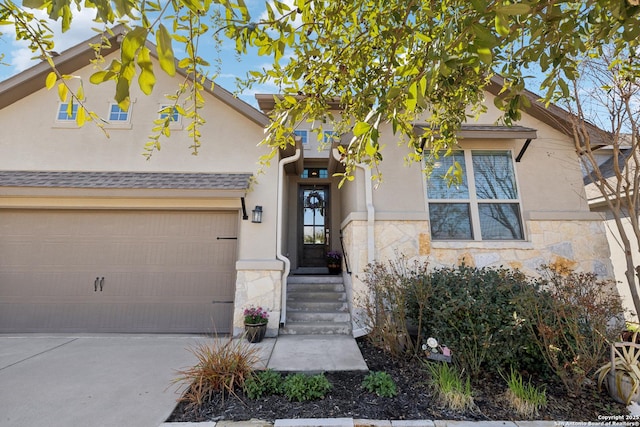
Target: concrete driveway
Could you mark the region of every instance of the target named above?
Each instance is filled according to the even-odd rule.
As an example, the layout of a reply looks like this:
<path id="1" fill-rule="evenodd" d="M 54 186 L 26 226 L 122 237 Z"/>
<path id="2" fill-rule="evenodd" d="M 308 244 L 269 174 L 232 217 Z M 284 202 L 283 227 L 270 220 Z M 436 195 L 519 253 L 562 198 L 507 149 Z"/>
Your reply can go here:
<path id="1" fill-rule="evenodd" d="M 176 405 L 178 387 L 171 382 L 176 376 L 176 370 L 194 365 L 195 358 L 188 349 L 200 342 L 212 341 L 212 339 L 199 336 L 135 335 L 68 336 L 64 335 L 28 335 L 22 336 L 0 335 L 0 426 L 25 427 L 46 426 L 75 427 L 108 426 L 157 427 L 165 421 Z"/>

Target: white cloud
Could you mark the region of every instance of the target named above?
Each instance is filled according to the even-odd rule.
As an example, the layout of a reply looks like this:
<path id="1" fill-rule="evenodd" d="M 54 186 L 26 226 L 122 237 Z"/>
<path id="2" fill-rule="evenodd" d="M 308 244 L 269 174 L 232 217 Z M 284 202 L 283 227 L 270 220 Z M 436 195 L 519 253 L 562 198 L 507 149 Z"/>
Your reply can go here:
<path id="1" fill-rule="evenodd" d="M 50 27 L 54 32 L 54 51 L 61 52 L 69 48 L 90 38 L 96 34 L 92 29 L 101 25 L 93 22 L 95 15 L 95 10 L 88 9 L 84 9 L 80 12 L 75 12 L 70 30 L 66 32 L 62 33 L 60 22 L 51 22 Z M 22 71 L 37 64 L 40 60 L 39 58 L 31 59 L 39 54 L 33 52 L 28 48 L 28 43 L 20 40 L 15 40 L 15 28 L 12 26 L 3 26 L 1 29 L 3 33 L 2 39 L 11 41 L 0 46 L 0 53 L 5 53 L 5 62 L 9 64 L 9 69 L 0 69 L 0 78 L 14 74 Z M 39 10 L 31 11 L 38 18 L 46 19 L 46 12 Z"/>
<path id="2" fill-rule="evenodd" d="M 280 2 L 285 4 L 292 10 L 297 8 L 295 0 L 280 0 Z M 276 19 L 277 19 L 283 16 L 283 14 L 279 13 L 273 3 L 273 1 L 268 1 L 269 4 L 274 12 Z M 269 20 L 267 11 L 265 6 L 265 10 L 261 14 L 259 18 L 261 20 L 265 20 L 265 21 Z M 295 22 L 299 25 L 302 24 L 301 16 L 297 14 Z M 285 13 L 289 13 L 286 10 Z"/>

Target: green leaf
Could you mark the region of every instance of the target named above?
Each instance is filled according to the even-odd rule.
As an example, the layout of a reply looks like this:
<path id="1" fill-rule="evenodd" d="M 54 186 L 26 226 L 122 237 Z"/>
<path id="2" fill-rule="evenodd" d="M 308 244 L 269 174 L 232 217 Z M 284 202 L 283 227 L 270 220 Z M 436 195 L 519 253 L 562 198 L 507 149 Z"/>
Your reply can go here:
<path id="1" fill-rule="evenodd" d="M 62 82 L 61 81 L 58 85 L 58 92 L 59 98 L 61 102 L 66 102 L 67 97 L 68 93 L 68 89 L 66 85 Z"/>
<path id="2" fill-rule="evenodd" d="M 531 9 L 530 5 L 520 3 L 518 4 L 512 4 L 500 5 L 496 6 L 496 10 L 498 14 L 511 15 L 522 15 L 530 13 Z"/>
<path id="3" fill-rule="evenodd" d="M 417 82 L 414 81 L 409 87 L 409 91 L 408 93 L 409 95 L 405 103 L 407 110 L 411 111 L 415 110 L 417 103 L 418 96 L 417 91 Z"/>
<path id="4" fill-rule="evenodd" d="M 150 51 L 147 47 L 143 47 L 139 52 L 137 59 L 138 65 L 141 69 L 138 80 L 139 86 L 142 91 L 145 95 L 151 94 L 156 81 L 154 73 L 150 55 Z"/>
<path id="5" fill-rule="evenodd" d="M 123 77 L 119 77 L 116 84 L 116 90 L 115 99 L 122 108 L 121 102 L 122 104 L 129 96 L 129 89 L 130 83 L 127 79 Z"/>
<path id="6" fill-rule="evenodd" d="M 131 8 L 132 2 L 127 0 L 114 0 L 114 3 L 119 16 L 131 16 Z"/>
<path id="7" fill-rule="evenodd" d="M 115 73 L 111 71 L 99 71 L 91 75 L 89 81 L 93 84 L 99 84 L 113 79 L 116 77 L 116 73 Z"/>
<path id="8" fill-rule="evenodd" d="M 293 105 L 297 104 L 297 99 L 293 96 L 289 95 L 285 95 L 284 98 L 289 104 L 293 106 Z"/>
<path id="9" fill-rule="evenodd" d="M 85 109 L 81 106 L 79 106 L 77 111 L 76 120 L 76 124 L 80 127 L 84 126 L 84 125 L 86 121 L 86 114 Z"/>
<path id="10" fill-rule="evenodd" d="M 509 34 L 508 20 L 505 15 L 498 13 L 495 18 L 495 28 L 499 35 L 504 36 L 510 35 Z"/>
<path id="11" fill-rule="evenodd" d="M 51 72 L 47 75 L 46 80 L 46 87 L 48 90 L 52 89 L 55 84 L 57 80 L 57 76 L 55 72 Z"/>
<path id="12" fill-rule="evenodd" d="M 479 12 L 483 12 L 486 10 L 487 6 L 486 1 L 482 0 L 472 0 L 470 1 L 474 9 Z"/>
<path id="13" fill-rule="evenodd" d="M 188 8 L 193 12 L 198 15 L 202 12 L 204 12 L 204 7 L 203 3 L 198 0 L 180 0 L 180 4 L 181 3 Z"/>
<path id="14" fill-rule="evenodd" d="M 475 23 L 471 25 L 471 29 L 475 37 L 474 44 L 480 47 L 488 48 L 492 48 L 497 45 L 497 41 L 495 35 L 485 26 Z"/>
<path id="15" fill-rule="evenodd" d="M 479 48 L 477 51 L 479 57 L 482 62 L 488 65 L 492 64 L 493 57 L 491 49 L 487 48 Z"/>
<path id="16" fill-rule="evenodd" d="M 128 33 L 127 33 L 122 42 L 121 47 L 121 53 L 122 65 L 126 66 L 133 61 L 138 51 L 144 44 L 146 40 L 148 34 L 148 30 L 142 27 L 137 27 Z"/>
<path id="17" fill-rule="evenodd" d="M 170 34 L 164 25 L 160 24 L 156 33 L 156 37 L 158 57 L 162 70 L 166 72 L 170 76 L 174 76 L 176 71 L 174 53 L 172 47 L 172 43 Z"/>
<path id="18" fill-rule="evenodd" d="M 353 132 L 355 136 L 359 136 L 363 135 L 368 132 L 371 128 L 372 127 L 369 123 L 363 122 L 358 122 L 354 127 Z"/>
<path id="19" fill-rule="evenodd" d="M 23 6 L 29 8 L 36 9 L 40 9 L 44 7 L 45 5 L 45 0 L 23 0 L 22 3 Z"/>
<path id="20" fill-rule="evenodd" d="M 640 35 L 640 25 L 627 25 L 624 30 L 623 35 L 624 40 L 628 42 L 630 42 L 637 39 Z"/>

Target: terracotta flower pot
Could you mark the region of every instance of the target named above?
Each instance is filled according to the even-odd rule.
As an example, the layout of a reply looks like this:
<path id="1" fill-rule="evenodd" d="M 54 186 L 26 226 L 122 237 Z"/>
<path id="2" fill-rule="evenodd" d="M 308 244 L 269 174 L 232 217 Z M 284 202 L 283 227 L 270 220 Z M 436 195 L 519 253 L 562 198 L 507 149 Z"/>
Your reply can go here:
<path id="1" fill-rule="evenodd" d="M 257 343 L 261 342 L 264 338 L 266 333 L 267 327 L 267 323 L 249 324 L 245 323 L 245 335 L 247 340 L 251 343 Z"/>

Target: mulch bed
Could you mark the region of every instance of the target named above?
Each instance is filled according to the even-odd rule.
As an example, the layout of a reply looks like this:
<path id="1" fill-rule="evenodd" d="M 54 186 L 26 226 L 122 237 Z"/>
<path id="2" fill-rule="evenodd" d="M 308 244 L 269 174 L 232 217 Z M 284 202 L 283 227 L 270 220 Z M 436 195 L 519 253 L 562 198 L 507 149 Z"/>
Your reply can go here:
<path id="1" fill-rule="evenodd" d="M 325 374 L 333 387 L 324 399 L 307 402 L 290 402 L 285 396 L 271 396 L 255 400 L 248 399 L 239 389 L 236 396 L 216 396 L 201 407 L 190 408 L 184 403 L 179 404 L 168 421 L 179 422 L 218 421 L 222 420 L 241 421 L 252 419 L 259 419 L 272 422 L 277 419 L 304 418 L 338 418 L 410 420 L 420 419 L 435 420 L 521 420 L 508 405 L 504 397 L 507 386 L 502 378 L 484 378 L 476 380 L 472 385 L 476 407 L 473 411 L 457 412 L 449 410 L 439 402 L 428 384 L 428 375 L 418 359 L 400 360 L 391 358 L 387 353 L 373 346 L 365 340 L 359 339 L 358 343 L 370 371 L 384 371 L 391 375 L 397 385 L 398 395 L 393 398 L 379 397 L 362 389 L 361 384 L 366 374 L 361 372 L 330 372 Z M 598 422 L 601 416 L 622 415 L 627 413 L 626 408 L 612 400 L 605 391 L 599 392 L 594 384 L 587 385 L 580 396 L 569 396 L 561 385 L 545 383 L 548 404 L 535 419 L 540 420 L 588 421 Z"/>

